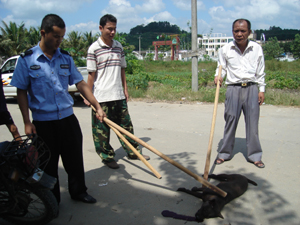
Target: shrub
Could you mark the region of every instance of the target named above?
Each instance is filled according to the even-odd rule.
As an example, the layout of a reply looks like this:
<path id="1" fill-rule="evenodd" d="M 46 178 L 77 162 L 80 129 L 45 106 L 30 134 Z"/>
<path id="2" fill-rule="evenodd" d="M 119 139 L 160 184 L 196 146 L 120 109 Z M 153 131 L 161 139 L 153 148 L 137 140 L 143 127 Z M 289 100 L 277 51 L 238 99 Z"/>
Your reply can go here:
<path id="1" fill-rule="evenodd" d="M 152 53 L 148 53 L 145 58 L 146 61 L 153 61 L 154 54 Z"/>
<path id="2" fill-rule="evenodd" d="M 267 85 L 267 87 L 281 89 L 298 89 L 300 86 L 300 79 L 299 75 L 295 72 L 275 71 L 276 72 L 270 71 L 266 71 L 267 75 L 265 80 Z"/>
<path id="3" fill-rule="evenodd" d="M 143 70 L 143 66 L 142 65 L 135 55 L 133 54 L 128 54 L 125 56 L 126 64 L 127 62 L 127 67 L 125 69 L 125 73 L 128 74 L 135 74 L 133 73 L 141 71 Z"/>
<path id="4" fill-rule="evenodd" d="M 130 74 L 126 75 L 126 79 L 128 88 L 141 89 L 146 90 L 148 86 L 149 78 L 148 74 L 145 72 L 141 72 L 134 74 Z"/>

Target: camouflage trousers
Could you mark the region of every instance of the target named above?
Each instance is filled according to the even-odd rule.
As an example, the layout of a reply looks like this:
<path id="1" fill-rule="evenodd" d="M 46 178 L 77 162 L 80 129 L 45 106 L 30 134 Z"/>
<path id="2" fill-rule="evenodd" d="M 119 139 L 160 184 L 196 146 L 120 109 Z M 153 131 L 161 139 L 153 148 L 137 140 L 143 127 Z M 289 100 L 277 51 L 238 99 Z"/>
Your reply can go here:
<path id="1" fill-rule="evenodd" d="M 110 144 L 110 128 L 105 122 L 101 123 L 96 117 L 95 111 L 92 111 L 92 130 L 95 148 L 97 153 L 103 161 L 108 161 L 106 162 L 112 161 L 115 155 L 114 150 Z M 129 132 L 134 134 L 133 127 L 130 116 L 128 112 L 128 108 L 126 99 L 122 100 L 100 103 L 103 110 L 106 114 L 108 119 L 112 121 Z M 128 155 L 135 155 L 129 147 L 118 137 L 121 144 L 124 149 Z M 128 137 L 129 136 L 123 135 L 129 141 L 132 146 L 140 152 L 139 144 L 135 141 Z"/>

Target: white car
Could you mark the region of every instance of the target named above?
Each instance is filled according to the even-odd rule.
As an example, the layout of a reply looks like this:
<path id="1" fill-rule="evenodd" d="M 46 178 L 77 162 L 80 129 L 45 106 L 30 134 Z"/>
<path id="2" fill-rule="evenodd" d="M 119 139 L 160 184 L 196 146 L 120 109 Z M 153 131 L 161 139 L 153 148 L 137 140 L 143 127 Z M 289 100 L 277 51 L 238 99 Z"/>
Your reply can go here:
<path id="1" fill-rule="evenodd" d="M 6 60 L 1 67 L 2 79 L 3 85 L 3 89 L 5 97 L 17 97 L 17 91 L 16 87 L 10 85 L 11 79 L 12 79 L 14 70 L 17 63 L 18 59 L 20 56 L 13 56 Z M 86 67 L 79 67 L 77 68 L 82 75 L 85 81 L 87 82 L 88 73 Z M 69 86 L 68 90 L 71 95 L 74 95 L 78 90 L 76 87 L 76 85 L 73 85 Z"/>

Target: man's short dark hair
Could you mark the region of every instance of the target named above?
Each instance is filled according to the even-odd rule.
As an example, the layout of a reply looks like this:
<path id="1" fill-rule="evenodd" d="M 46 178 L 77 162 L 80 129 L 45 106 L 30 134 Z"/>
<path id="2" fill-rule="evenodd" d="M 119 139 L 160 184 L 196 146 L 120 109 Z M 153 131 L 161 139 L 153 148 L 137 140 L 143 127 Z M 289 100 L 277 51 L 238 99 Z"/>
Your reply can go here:
<path id="1" fill-rule="evenodd" d="M 41 26 L 41 30 L 43 30 L 47 33 L 49 33 L 53 31 L 53 26 L 56 26 L 62 29 L 65 28 L 65 24 L 62 18 L 55 14 L 48 14 L 43 18 Z"/>
<path id="2" fill-rule="evenodd" d="M 240 23 L 244 21 L 247 23 L 248 29 L 249 30 L 251 30 L 251 24 L 249 20 L 241 18 L 242 19 L 237 19 L 233 22 L 232 27 L 232 31 L 234 28 L 234 26 L 236 22 L 239 22 Z"/>
<path id="3" fill-rule="evenodd" d="M 114 18 L 114 16 L 110 14 L 105 14 L 107 15 L 102 16 L 99 23 L 100 25 L 100 26 L 104 27 L 108 21 L 109 22 L 117 23 L 117 20 L 115 16 Z"/>

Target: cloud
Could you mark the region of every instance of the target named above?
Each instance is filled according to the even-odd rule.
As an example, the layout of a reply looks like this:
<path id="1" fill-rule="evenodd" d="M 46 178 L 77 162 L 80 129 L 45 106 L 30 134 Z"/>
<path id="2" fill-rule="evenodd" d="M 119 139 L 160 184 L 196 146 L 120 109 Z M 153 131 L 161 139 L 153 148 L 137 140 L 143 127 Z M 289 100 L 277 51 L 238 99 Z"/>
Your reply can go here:
<path id="1" fill-rule="evenodd" d="M 211 16 L 212 22 L 212 23 L 216 25 L 220 23 L 226 23 L 234 21 L 238 13 L 233 12 L 235 11 L 227 10 L 227 11 L 221 6 L 216 6 L 218 7 L 213 7 L 209 9 L 209 15 Z"/>
<path id="2" fill-rule="evenodd" d="M 43 17 L 45 14 L 50 13 L 73 12 L 77 11 L 83 3 L 91 2 L 94 0 L 53 0 L 49 1 L 41 0 L 1 0 L 2 6 L 4 8 L 11 10 L 12 14 L 15 19 L 31 19 L 39 17 Z"/>
<path id="3" fill-rule="evenodd" d="M 152 22 L 157 21 L 167 21 L 171 23 L 176 23 L 176 17 L 172 16 L 170 12 L 166 11 L 160 12 L 164 7 L 162 0 L 154 0 L 144 1 L 145 4 L 132 6 L 129 1 L 123 0 L 110 0 L 108 7 L 102 10 L 101 12 L 103 15 L 107 13 L 113 14 L 118 19 L 117 28 L 118 32 L 129 32 L 130 29 L 138 25 L 144 24 L 145 25 Z M 139 15 L 143 15 L 146 13 L 155 12 L 159 12 L 147 18 L 146 16 L 142 17 Z"/>
<path id="4" fill-rule="evenodd" d="M 50 13 L 54 13 L 59 15 L 66 12 L 75 12 L 79 9 L 82 4 L 91 2 L 94 0 L 53 0 L 49 1 L 43 0 L 0 0 L 2 8 L 8 9 L 11 13 L 11 14 L 2 19 L 6 22 L 14 22 L 17 24 L 25 23 L 25 26 L 29 28 L 31 26 L 36 27 L 41 25 L 41 20 L 45 15 Z"/>
<path id="5" fill-rule="evenodd" d="M 191 20 L 191 0 L 107 0 L 109 1 L 99 0 L 0 0 L 1 13 L 0 18 L 7 22 L 25 23 L 26 27 L 34 26 L 35 27 L 40 26 L 41 21 L 44 16 L 49 13 L 54 13 L 62 16 L 65 21 L 67 26 L 72 24 L 66 29 L 84 31 L 97 30 L 99 18 L 105 14 L 109 13 L 117 17 L 118 21 L 117 28 L 118 32 L 124 32 L 128 33 L 130 29 L 138 25 L 145 24 L 155 21 L 167 21 L 178 26 L 182 29 L 189 30 L 186 24 Z M 253 29 L 267 29 L 271 26 L 278 26 L 282 28 L 295 29 L 299 29 L 300 12 L 300 0 L 210 0 L 212 1 L 197 0 L 198 16 L 198 33 L 209 32 L 212 27 L 214 32 L 231 34 L 231 25 L 234 20 L 238 18 L 246 18 L 251 21 Z M 77 15 L 85 15 L 90 12 L 90 15 L 80 17 Z"/>
<path id="6" fill-rule="evenodd" d="M 165 7 L 165 3 L 164 5 L 163 0 L 144 0 L 144 4 L 140 5 L 136 5 L 135 8 L 139 13 L 145 12 L 150 13 L 155 13 L 160 11 L 164 9 Z"/>
<path id="7" fill-rule="evenodd" d="M 236 11 L 239 12 L 247 11 L 247 15 L 251 21 L 252 18 L 253 19 L 255 19 L 272 20 L 280 14 L 280 6 L 277 1 L 271 0 L 266 0 L 262 1 L 252 0 L 249 5 L 245 6 L 239 6 L 235 7 Z"/>
<path id="8" fill-rule="evenodd" d="M 146 25 L 152 22 L 167 21 L 171 23 L 169 24 L 175 24 L 176 18 L 172 16 L 169 12 L 166 11 L 156 14 L 153 16 L 149 18 L 143 18 L 144 23 L 142 24 Z"/>
<path id="9" fill-rule="evenodd" d="M 123 19 L 127 18 L 136 14 L 134 7 L 132 7 L 129 1 L 123 0 L 110 0 L 109 3 L 108 7 L 102 10 L 101 12 L 103 15 L 106 14 L 112 14 L 118 19 L 118 23 Z"/>
<path id="10" fill-rule="evenodd" d="M 176 18 L 171 15 L 168 11 L 163 11 L 165 12 L 161 12 L 157 14 L 155 14 L 155 15 L 148 19 L 145 19 L 144 17 L 145 22 L 148 23 L 156 21 L 158 22 L 159 21 L 167 21 L 171 23 L 174 23 L 176 20 Z"/>
<path id="11" fill-rule="evenodd" d="M 205 21 L 202 19 L 201 19 L 197 21 L 198 28 L 197 28 L 198 30 L 198 34 L 205 34 L 209 33 L 211 28 L 212 28 L 210 24 L 209 24 Z"/>
<path id="12" fill-rule="evenodd" d="M 191 1 L 189 0 L 172 0 L 173 4 L 178 8 L 182 10 L 187 10 L 185 11 L 191 10 Z M 205 10 L 205 6 L 203 2 L 204 1 L 197 0 L 197 10 Z"/>
<path id="13" fill-rule="evenodd" d="M 94 35 L 99 32 L 100 32 L 99 29 L 97 29 L 99 26 L 99 24 L 92 21 L 91 21 L 87 23 L 81 23 L 69 26 L 66 29 L 67 33 L 71 32 L 72 31 L 77 31 L 83 33 L 92 31 L 93 36 Z"/>
<path id="14" fill-rule="evenodd" d="M 110 0 L 109 3 L 109 5 L 116 6 L 120 6 L 118 7 L 123 6 L 131 7 L 131 5 L 129 1 L 123 0 Z"/>
<path id="15" fill-rule="evenodd" d="M 28 19 L 26 20 L 13 18 L 15 17 L 12 15 L 8 15 L 7 17 L 3 18 L 0 19 L 3 20 L 7 25 L 10 22 L 14 22 L 18 25 L 21 25 L 19 24 L 24 23 L 26 28 L 33 27 L 37 27 L 41 25 L 41 21 L 37 22 L 37 20 L 33 19 Z M 2 26 L 1 24 L 0 26 Z"/>
<path id="16" fill-rule="evenodd" d="M 248 5 L 251 0 L 225 0 L 227 1 L 221 0 L 213 0 L 213 2 L 215 2 L 217 4 L 221 4 L 225 6 L 226 7 L 242 6 Z"/>
<path id="17" fill-rule="evenodd" d="M 125 0 L 110 0 L 108 5 L 109 6 L 104 9 L 101 12 L 102 15 L 109 14 L 107 13 L 114 15 L 117 19 L 117 31 L 120 32 L 128 32 L 133 26 L 140 24 L 142 20 L 138 15 L 135 8 L 131 6 L 130 2 Z"/>
<path id="18" fill-rule="evenodd" d="M 231 28 L 232 22 L 236 19 L 240 18 L 244 18 L 249 19 L 252 24 L 252 30 L 261 29 L 267 29 L 271 26 L 276 26 L 284 28 L 299 29 L 299 22 L 300 0 L 263 0 L 265 1 L 257 0 L 230 0 L 226 1 L 214 0 L 217 5 L 210 8 L 208 12 L 211 17 L 211 25 L 214 29 L 214 31 L 220 31 L 231 35 Z M 225 4 L 222 6 L 217 4 L 219 3 Z"/>

